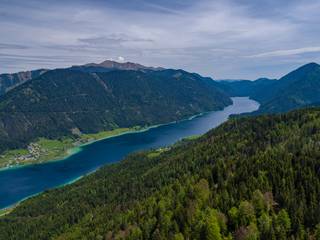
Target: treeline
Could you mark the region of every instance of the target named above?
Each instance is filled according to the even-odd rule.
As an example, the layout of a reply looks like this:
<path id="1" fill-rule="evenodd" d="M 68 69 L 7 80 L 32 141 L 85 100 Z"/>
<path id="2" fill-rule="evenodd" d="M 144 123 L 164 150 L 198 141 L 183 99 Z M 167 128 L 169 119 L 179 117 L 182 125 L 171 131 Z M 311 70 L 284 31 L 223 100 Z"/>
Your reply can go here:
<path id="1" fill-rule="evenodd" d="M 310 109 L 297 111 L 282 115 L 249 118 L 233 119 L 196 140 L 185 141 L 168 151 L 138 153 L 130 156 L 122 162 L 105 167 L 95 173 L 69 186 L 47 192 L 23 202 L 10 214 L 0 218 L 0 239 L 180 239 L 296 239 L 320 239 L 320 109 Z"/>

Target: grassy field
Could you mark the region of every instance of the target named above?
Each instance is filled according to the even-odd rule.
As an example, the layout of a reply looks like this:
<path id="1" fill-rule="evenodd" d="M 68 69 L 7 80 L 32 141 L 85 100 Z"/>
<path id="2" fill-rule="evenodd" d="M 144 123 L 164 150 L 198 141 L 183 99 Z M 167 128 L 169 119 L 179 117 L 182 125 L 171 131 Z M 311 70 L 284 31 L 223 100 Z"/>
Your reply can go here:
<path id="1" fill-rule="evenodd" d="M 157 157 L 162 153 L 167 151 L 171 149 L 169 148 L 161 148 L 153 150 L 147 154 L 148 158 L 153 158 Z"/>
<path id="2" fill-rule="evenodd" d="M 3 209 L 0 209 L 0 216 L 6 215 L 6 214 L 10 213 L 13 209 L 14 208 L 7 208 Z"/>
<path id="3" fill-rule="evenodd" d="M 110 137 L 133 131 L 137 131 L 142 128 L 137 126 L 132 128 L 120 128 L 109 131 L 105 131 L 93 134 L 83 134 L 78 138 L 75 139 L 71 138 L 65 138 L 57 140 L 48 139 L 42 138 L 35 142 L 30 144 L 28 149 L 18 149 L 7 151 L 0 156 L 0 168 L 16 166 L 17 165 L 22 165 L 40 163 L 55 160 L 62 159 L 73 153 L 72 149 L 79 147 L 79 146 Z"/>

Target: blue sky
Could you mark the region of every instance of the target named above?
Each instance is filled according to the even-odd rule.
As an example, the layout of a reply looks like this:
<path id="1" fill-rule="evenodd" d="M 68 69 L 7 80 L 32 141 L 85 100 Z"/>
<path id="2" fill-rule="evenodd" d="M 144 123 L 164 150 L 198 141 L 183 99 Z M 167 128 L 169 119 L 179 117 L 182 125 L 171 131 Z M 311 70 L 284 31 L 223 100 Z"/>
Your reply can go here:
<path id="1" fill-rule="evenodd" d="M 93 0 L 58 0 L 54 1 L 44 0 L 0 0 L 0 73 L 34 69 L 62 67 L 91 62 L 99 62 L 109 59 L 137 62 L 150 66 L 159 66 L 173 68 L 180 68 L 218 79 L 224 78 L 254 79 L 260 77 L 268 77 L 277 78 L 303 64 L 310 62 L 320 62 L 320 0 L 264 0 L 218 0 L 214 1 L 204 0 Z"/>

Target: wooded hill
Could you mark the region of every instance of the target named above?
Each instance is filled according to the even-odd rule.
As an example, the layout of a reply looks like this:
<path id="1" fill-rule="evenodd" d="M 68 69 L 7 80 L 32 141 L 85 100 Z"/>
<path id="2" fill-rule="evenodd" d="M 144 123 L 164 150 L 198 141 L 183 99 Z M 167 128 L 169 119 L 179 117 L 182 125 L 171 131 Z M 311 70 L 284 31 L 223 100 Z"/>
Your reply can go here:
<path id="1" fill-rule="evenodd" d="M 71 185 L 44 193 L 25 201 L 9 214 L 0 218 L 0 239 L 114 239 L 252 239 L 320 239 L 320 109 L 299 110 L 281 115 L 238 118 L 233 119 L 195 140 L 180 142 L 167 151 L 153 151 L 138 153 L 130 156 L 122 162 L 107 166 Z"/>
<path id="2" fill-rule="evenodd" d="M 57 139 L 65 136 L 76 137 L 82 133 L 95 133 L 108 130 L 138 126 L 146 126 L 180 120 L 202 112 L 222 109 L 232 103 L 231 98 L 217 87 L 215 82 L 207 78 L 180 70 L 163 70 L 155 71 L 146 69 L 134 71 L 133 70 L 101 72 L 94 73 L 67 69 L 58 69 L 49 71 L 16 87 L 4 95 L 0 97 L 0 153 L 5 150 L 24 147 L 29 143 L 41 137 L 52 139 Z"/>
<path id="3" fill-rule="evenodd" d="M 219 82 L 224 90 L 232 96 L 249 96 L 261 104 L 259 110 L 253 113 L 255 115 L 269 113 L 275 113 L 286 112 L 291 110 L 313 105 L 320 102 L 320 65 L 313 63 L 309 63 L 291 72 L 278 80 L 264 79 L 259 79 L 255 81 L 242 80 L 238 81 L 221 81 Z"/>

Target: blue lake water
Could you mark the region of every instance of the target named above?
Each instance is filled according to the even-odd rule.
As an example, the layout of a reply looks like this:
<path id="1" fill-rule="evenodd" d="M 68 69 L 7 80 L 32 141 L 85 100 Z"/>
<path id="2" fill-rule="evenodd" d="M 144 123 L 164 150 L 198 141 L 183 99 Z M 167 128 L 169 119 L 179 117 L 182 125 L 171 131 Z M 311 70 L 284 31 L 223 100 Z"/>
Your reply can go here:
<path id="1" fill-rule="evenodd" d="M 246 97 L 236 97 L 232 99 L 234 104 L 229 106 L 222 111 L 210 112 L 192 119 L 164 125 L 141 132 L 125 134 L 120 136 L 110 138 L 81 147 L 81 151 L 63 160 L 41 164 L 9 169 L 0 171 L 0 209 L 14 204 L 25 198 L 51 188 L 57 187 L 74 180 L 97 169 L 101 166 L 110 163 L 118 161 L 130 153 L 136 151 L 160 147 L 172 144 L 179 140 L 188 136 L 202 134 L 226 121 L 231 114 L 236 114 L 253 111 L 258 109 L 259 105 L 258 103 Z"/>

